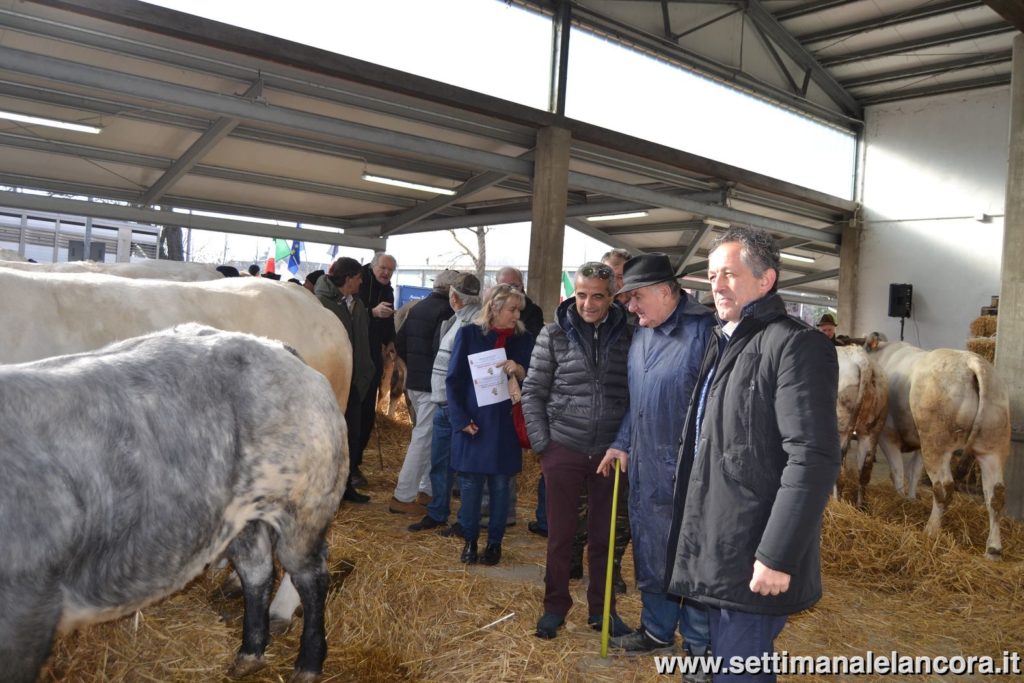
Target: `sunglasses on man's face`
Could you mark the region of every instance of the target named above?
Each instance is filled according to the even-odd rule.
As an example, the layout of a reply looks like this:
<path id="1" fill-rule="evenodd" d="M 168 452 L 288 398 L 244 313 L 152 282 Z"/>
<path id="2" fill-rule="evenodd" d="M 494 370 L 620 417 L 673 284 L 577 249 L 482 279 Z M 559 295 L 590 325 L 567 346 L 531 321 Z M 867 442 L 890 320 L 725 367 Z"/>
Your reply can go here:
<path id="1" fill-rule="evenodd" d="M 610 279 L 613 275 L 613 272 L 611 268 L 602 264 L 596 264 L 592 265 L 588 264 L 581 267 L 579 272 L 583 277 L 590 278 Z"/>

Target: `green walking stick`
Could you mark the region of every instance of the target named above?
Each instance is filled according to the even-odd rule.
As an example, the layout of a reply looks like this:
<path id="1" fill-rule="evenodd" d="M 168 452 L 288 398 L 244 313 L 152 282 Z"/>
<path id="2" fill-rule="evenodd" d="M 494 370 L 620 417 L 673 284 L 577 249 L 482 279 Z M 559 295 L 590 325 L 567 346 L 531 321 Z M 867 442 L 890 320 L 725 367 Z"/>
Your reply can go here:
<path id="1" fill-rule="evenodd" d="M 620 474 L 620 463 L 616 460 L 614 464 L 615 470 L 611 510 L 610 531 L 609 535 L 607 567 L 605 582 L 601 644 L 601 657 L 607 657 L 608 649 L 610 622 L 610 612 L 612 592 L 616 525 L 616 519 Z"/>

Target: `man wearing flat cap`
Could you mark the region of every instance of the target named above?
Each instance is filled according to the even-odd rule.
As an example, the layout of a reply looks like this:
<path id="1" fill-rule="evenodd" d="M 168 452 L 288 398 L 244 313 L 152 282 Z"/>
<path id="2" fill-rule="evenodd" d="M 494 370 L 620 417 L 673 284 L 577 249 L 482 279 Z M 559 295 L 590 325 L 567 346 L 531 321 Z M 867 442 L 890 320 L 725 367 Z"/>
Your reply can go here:
<path id="1" fill-rule="evenodd" d="M 696 302 L 680 288 L 667 255 L 652 253 L 634 257 L 624 264 L 622 294 L 629 294 L 628 309 L 638 316 L 638 327 L 629 349 L 628 374 L 630 405 L 615 439 L 598 468 L 606 476 L 617 463 L 628 474 L 630 523 L 634 548 L 635 573 L 642 600 L 641 625 L 636 632 L 611 640 L 612 646 L 634 655 L 672 651 L 677 628 L 683 637 L 688 654 L 702 655 L 709 644 L 706 612 L 696 603 L 684 602 L 666 594 L 664 584 L 669 530 L 673 508 L 673 479 L 680 436 L 714 319 L 710 310 Z"/>

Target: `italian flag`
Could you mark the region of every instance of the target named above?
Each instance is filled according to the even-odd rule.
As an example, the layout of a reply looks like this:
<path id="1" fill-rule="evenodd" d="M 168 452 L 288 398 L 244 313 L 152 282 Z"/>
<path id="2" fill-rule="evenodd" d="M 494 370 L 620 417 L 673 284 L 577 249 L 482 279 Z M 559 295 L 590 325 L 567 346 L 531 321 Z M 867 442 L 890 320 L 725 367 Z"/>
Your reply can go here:
<path id="1" fill-rule="evenodd" d="M 562 273 L 562 282 L 564 293 L 563 299 L 573 296 L 574 292 L 574 285 L 568 274 L 564 270 Z"/>

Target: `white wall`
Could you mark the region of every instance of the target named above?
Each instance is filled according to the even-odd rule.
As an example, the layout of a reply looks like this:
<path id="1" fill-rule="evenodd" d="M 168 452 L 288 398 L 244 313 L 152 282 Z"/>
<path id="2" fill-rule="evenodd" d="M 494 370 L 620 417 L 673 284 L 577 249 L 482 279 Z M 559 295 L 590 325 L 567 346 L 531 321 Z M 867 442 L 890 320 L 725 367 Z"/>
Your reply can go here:
<path id="1" fill-rule="evenodd" d="M 863 193 L 864 227 L 860 249 L 854 334 L 876 330 L 886 333 L 890 340 L 899 340 L 899 318 L 887 318 L 889 283 L 913 284 L 913 317 L 906 321 L 905 340 L 926 348 L 964 348 L 970 323 L 999 291 L 1004 203 L 1008 153 L 1009 95 L 1008 87 L 869 107 L 866 113 L 866 144 Z M 982 213 L 996 216 L 988 224 L 974 219 Z"/>

